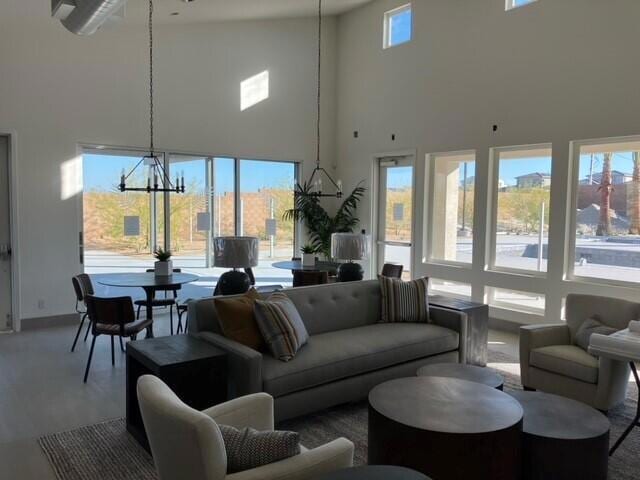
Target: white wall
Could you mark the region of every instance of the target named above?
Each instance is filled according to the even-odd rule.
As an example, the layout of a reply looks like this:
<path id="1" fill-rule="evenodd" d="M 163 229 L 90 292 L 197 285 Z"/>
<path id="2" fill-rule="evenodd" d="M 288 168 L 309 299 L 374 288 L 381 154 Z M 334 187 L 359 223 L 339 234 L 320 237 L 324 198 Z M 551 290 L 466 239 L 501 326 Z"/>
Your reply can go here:
<path id="1" fill-rule="evenodd" d="M 145 26 L 116 25 L 87 38 L 72 35 L 49 16 L 47 1 L 36 16 L 19 0 L 0 4 L 0 131 L 14 130 L 17 134 L 19 222 L 19 262 L 21 277 L 21 318 L 52 316 L 74 311 L 70 277 L 81 270 L 78 259 L 78 232 L 80 227 L 78 192 L 62 179 L 61 168 L 73 177 L 78 142 L 143 147 L 148 145 L 147 43 Z M 156 144 L 159 149 L 261 158 L 305 161 L 305 170 L 308 174 L 315 156 L 316 23 L 314 19 L 173 26 L 163 25 L 156 28 Z M 334 159 L 335 19 L 325 22 L 324 157 Z M 239 111 L 239 82 L 266 69 L 270 71 L 271 98 L 244 112 Z M 44 308 L 38 308 L 38 300 L 44 300 Z"/>
<path id="2" fill-rule="evenodd" d="M 637 60 L 638 24 L 640 4 L 637 0 L 542 0 L 523 8 L 505 12 L 505 0 L 413 0 L 414 38 L 410 43 L 386 50 L 382 49 L 383 13 L 407 2 L 403 0 L 379 0 L 340 17 L 338 27 L 338 124 L 337 139 L 339 174 L 347 186 L 364 178 L 372 188 L 372 156 L 377 153 L 408 149 L 417 149 L 416 169 L 417 191 L 414 275 L 426 275 L 473 283 L 473 298 L 484 300 L 484 285 L 546 293 L 548 321 L 558 321 L 563 297 L 570 291 L 611 295 L 637 300 L 637 288 L 612 287 L 563 280 L 566 211 L 565 204 L 568 180 L 569 144 L 572 140 L 640 134 L 640 97 L 638 87 L 640 64 Z M 477 155 L 475 226 L 486 224 L 488 161 L 490 147 L 544 143 L 553 143 L 553 169 L 551 243 L 548 279 L 485 271 L 485 229 L 476 228 L 474 263 L 471 269 L 422 263 L 423 243 L 425 183 L 425 155 L 429 153 L 476 149 Z M 372 225 L 369 208 L 361 209 L 362 226 L 370 230 Z M 510 318 L 525 321 L 538 319 L 506 314 Z"/>

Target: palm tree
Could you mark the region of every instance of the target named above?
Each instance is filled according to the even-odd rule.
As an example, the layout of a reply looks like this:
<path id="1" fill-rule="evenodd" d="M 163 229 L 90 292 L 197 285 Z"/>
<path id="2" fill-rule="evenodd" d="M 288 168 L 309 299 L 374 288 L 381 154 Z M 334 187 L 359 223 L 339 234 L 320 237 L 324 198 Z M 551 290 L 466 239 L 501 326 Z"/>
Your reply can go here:
<path id="1" fill-rule="evenodd" d="M 630 213 L 630 228 L 629 233 L 633 235 L 640 235 L 640 152 L 633 152 L 633 178 L 631 186 Z"/>
<path id="2" fill-rule="evenodd" d="M 604 153 L 603 167 L 599 190 L 601 194 L 600 217 L 596 235 L 599 236 L 607 236 L 611 234 L 611 194 L 613 190 L 612 180 L 611 153 Z"/>

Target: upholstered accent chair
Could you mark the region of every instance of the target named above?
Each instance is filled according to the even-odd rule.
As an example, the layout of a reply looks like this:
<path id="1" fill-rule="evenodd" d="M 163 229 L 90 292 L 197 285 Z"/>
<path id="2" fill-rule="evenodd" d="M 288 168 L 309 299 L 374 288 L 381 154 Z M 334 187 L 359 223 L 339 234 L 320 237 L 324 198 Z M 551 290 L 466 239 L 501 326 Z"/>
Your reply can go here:
<path id="1" fill-rule="evenodd" d="M 640 319 L 640 304 L 623 300 L 599 296 L 571 294 L 566 299 L 566 323 L 526 326 L 520 328 L 520 355 L 521 377 L 523 387 L 561 395 L 578 400 L 604 411 L 624 401 L 629 380 L 629 367 L 627 363 L 593 356 L 575 344 L 576 333 L 584 321 L 596 317 L 603 324 L 620 330 L 626 328 L 630 320 Z"/>
<path id="2" fill-rule="evenodd" d="M 264 392 L 237 398 L 200 412 L 186 405 L 157 377 L 146 375 L 138 380 L 137 392 L 143 419 L 158 475 L 160 480 L 271 480 L 301 480 L 310 479 L 335 470 L 352 466 L 354 445 L 348 439 L 340 438 L 312 450 L 303 449 L 299 455 L 253 469 L 227 475 L 227 459 L 224 444 L 218 424 L 227 425 L 240 429 L 250 427 L 261 431 L 274 430 L 273 398 Z"/>

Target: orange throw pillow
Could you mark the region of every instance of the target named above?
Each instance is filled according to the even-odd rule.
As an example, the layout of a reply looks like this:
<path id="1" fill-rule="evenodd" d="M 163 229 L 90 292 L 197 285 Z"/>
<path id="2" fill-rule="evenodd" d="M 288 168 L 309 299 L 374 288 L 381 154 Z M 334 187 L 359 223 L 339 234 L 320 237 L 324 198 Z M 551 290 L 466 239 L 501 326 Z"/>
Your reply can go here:
<path id="1" fill-rule="evenodd" d="M 255 301 L 261 297 L 256 290 L 253 288 L 245 294 L 241 296 L 229 298 L 219 297 L 215 298 L 214 301 L 219 323 L 224 336 L 255 350 L 262 351 L 266 346 L 265 342 L 256 322 L 254 312 L 254 307 Z"/>

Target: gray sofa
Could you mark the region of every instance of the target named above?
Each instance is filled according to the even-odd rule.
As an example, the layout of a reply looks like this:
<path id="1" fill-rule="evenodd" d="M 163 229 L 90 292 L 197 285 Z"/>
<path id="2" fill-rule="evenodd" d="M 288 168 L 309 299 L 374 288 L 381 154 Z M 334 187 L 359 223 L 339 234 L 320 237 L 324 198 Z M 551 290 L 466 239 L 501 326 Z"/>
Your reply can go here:
<path id="1" fill-rule="evenodd" d="M 464 339 L 467 331 L 466 318 L 463 314 L 435 307 L 430 308 L 431 324 L 405 323 L 384 324 L 379 322 L 381 309 L 381 294 L 378 280 L 341 283 L 283 290 L 296 306 L 310 335 L 310 339 L 291 362 L 284 362 L 223 337 L 218 324 L 213 298 L 208 298 L 189 302 L 189 332 L 223 349 L 228 352 L 231 398 L 263 391 L 274 396 L 276 420 L 281 420 L 294 417 L 343 403 L 363 399 L 374 386 L 389 379 L 415 375 L 416 370 L 425 364 L 443 362 L 465 362 Z"/>

